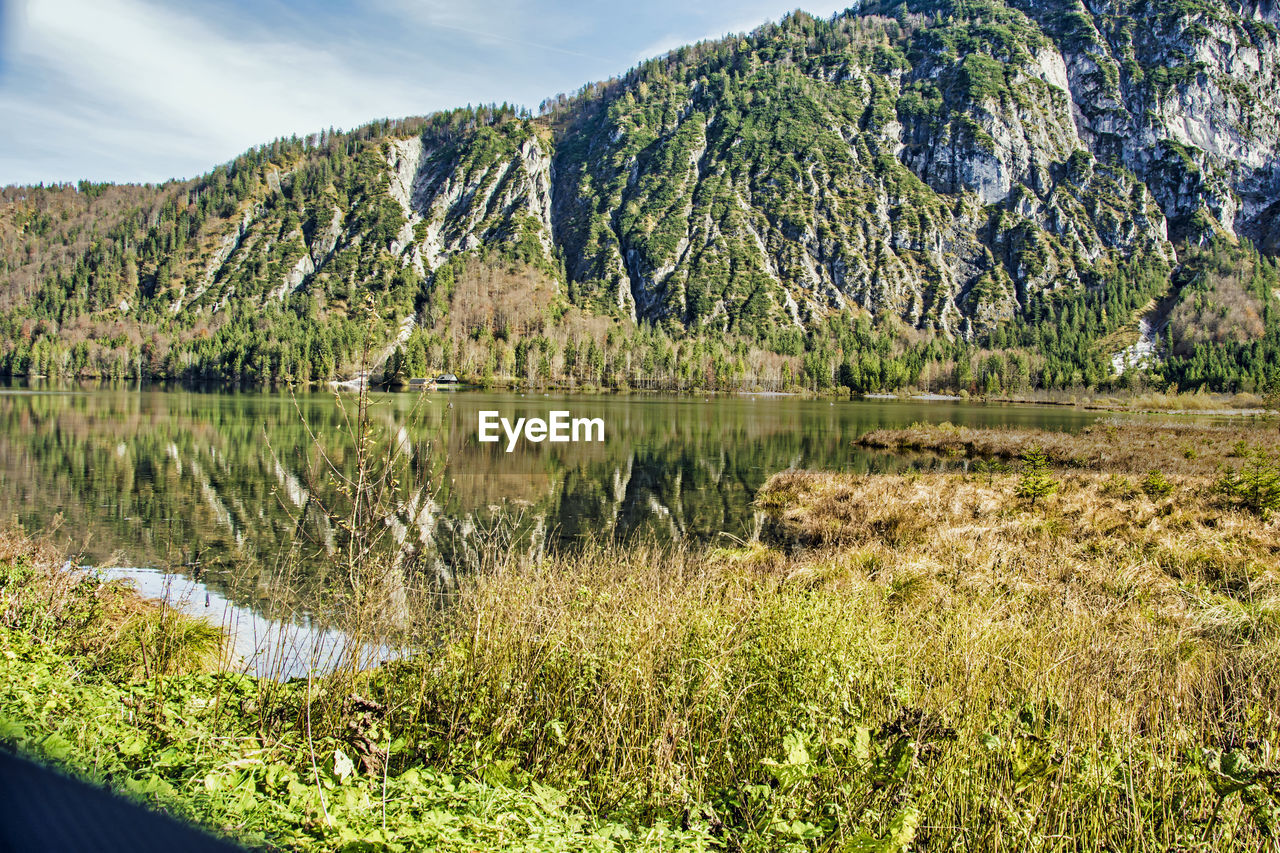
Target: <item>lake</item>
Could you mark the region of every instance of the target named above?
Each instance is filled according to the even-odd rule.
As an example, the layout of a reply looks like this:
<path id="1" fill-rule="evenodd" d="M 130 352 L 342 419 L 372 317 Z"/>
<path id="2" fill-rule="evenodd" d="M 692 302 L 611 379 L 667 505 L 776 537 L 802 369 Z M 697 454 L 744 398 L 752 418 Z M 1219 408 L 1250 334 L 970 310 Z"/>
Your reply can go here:
<path id="1" fill-rule="evenodd" d="M 589 537 L 683 539 L 714 543 L 750 538 L 756 523 L 754 493 L 772 473 L 791 467 L 868 471 L 899 469 L 904 461 L 855 448 L 852 440 L 873 428 L 946 421 L 970 426 L 1025 425 L 1074 430 L 1108 415 L 1069 408 L 891 400 L 833 401 L 776 396 L 683 397 L 516 394 L 469 392 L 372 393 L 374 436 L 395 443 L 410 460 L 405 476 L 427 481 L 432 500 L 429 521 L 417 535 L 435 539 L 448 565 L 462 540 L 485 541 L 503 522 L 559 547 Z M 355 443 L 349 426 L 356 400 L 350 395 L 174 390 L 8 390 L 0 392 L 0 515 L 38 533 L 57 525 L 55 540 L 70 547 L 83 564 L 162 568 L 195 575 L 235 604 L 269 612 L 272 604 L 271 568 L 295 536 L 310 500 L 333 506 L 333 473 L 352 470 Z M 604 442 L 506 445 L 477 441 L 480 411 L 498 411 L 504 418 L 545 417 L 554 409 L 606 421 Z"/>

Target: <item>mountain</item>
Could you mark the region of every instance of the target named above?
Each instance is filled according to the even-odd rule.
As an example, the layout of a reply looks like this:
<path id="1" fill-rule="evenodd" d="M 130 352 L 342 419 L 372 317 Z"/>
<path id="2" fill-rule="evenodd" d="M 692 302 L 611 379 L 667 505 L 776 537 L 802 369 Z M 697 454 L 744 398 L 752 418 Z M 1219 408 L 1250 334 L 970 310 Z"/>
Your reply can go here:
<path id="1" fill-rule="evenodd" d="M 1132 354 L 1157 382 L 1259 391 L 1280 382 L 1277 252 L 1280 248 L 1280 10 L 1274 0 L 1174 0 L 918 0 L 864 3 L 826 21 L 798 12 L 746 35 L 686 47 L 544 105 L 538 117 L 506 105 L 463 110 L 272 142 L 195 181 L 149 187 L 6 188 L 0 210 L 1 367 L 13 372 L 275 379 L 324 379 L 372 362 L 404 375 L 444 369 L 479 377 L 720 386 L 748 378 L 873 390 L 911 385 L 986 390 L 1106 384 Z"/>

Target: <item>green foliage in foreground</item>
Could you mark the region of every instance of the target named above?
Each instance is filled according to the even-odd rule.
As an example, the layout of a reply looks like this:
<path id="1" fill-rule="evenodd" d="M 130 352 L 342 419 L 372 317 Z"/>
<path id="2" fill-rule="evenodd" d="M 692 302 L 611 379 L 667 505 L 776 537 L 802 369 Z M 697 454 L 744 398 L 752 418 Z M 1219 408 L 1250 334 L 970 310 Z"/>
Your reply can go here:
<path id="1" fill-rule="evenodd" d="M 0 740 L 148 804 L 214 828 L 249 844 L 305 850 L 619 850 L 707 849 L 713 845 L 705 824 L 679 830 L 661 822 L 640 829 L 599 820 L 569 805 L 566 794 L 535 782 L 511 788 L 417 766 L 384 778 L 360 772 L 347 754 L 351 747 L 333 738 L 315 738 L 310 746 L 304 733 L 289 731 L 268 740 L 259 737 L 258 686 L 253 678 L 233 674 L 197 675 L 127 686 L 101 681 L 81 671 L 73 659 L 52 654 L 16 631 L 0 633 Z M 275 709 L 296 708 L 306 684 L 286 686 Z M 404 740 L 391 743 L 392 755 L 403 751 Z"/>
<path id="2" fill-rule="evenodd" d="M 880 851 L 975 849 L 1232 849 L 1238 841 L 1259 849 L 1276 839 L 1280 795 L 1272 768 L 1274 682 L 1259 662 L 1275 658 L 1274 573 L 1255 576 L 1249 606 L 1228 596 L 1272 540 L 1248 538 L 1257 519 L 1237 513 L 1204 527 L 1126 507 L 1123 523 L 1073 528 L 1064 508 L 1091 491 L 1064 476 L 1057 496 L 1030 517 L 1012 496 L 1012 476 L 984 486 L 956 477 L 851 480 L 839 501 L 813 500 L 812 507 L 851 529 L 844 548 L 791 555 L 760 544 L 708 552 L 601 549 L 502 564 L 492 573 L 461 578 L 448 607 L 414 612 L 415 656 L 374 670 L 282 684 L 231 674 L 142 675 L 97 667 L 67 637 L 96 623 L 78 603 L 99 593 L 90 584 L 57 588 L 58 573 L 20 572 L 0 548 L 0 740 L 252 844 L 289 849 Z M 49 621 L 40 601 L 66 599 L 69 618 Z M 1078 567 L 1069 596 L 1056 568 L 1068 559 Z M 974 518 L 974 492 L 1005 504 Z M 1245 553 L 1220 555 L 1209 545 L 1229 535 Z M 1194 538 L 1178 551 L 1161 542 L 1170 528 Z M 795 510 L 805 503 L 793 495 L 777 504 Z"/>
<path id="3" fill-rule="evenodd" d="M 1280 508 L 1280 464 L 1261 448 L 1247 450 L 1248 461 L 1239 470 L 1225 470 L 1217 484 L 1218 490 L 1235 503 L 1266 518 L 1274 511 Z"/>

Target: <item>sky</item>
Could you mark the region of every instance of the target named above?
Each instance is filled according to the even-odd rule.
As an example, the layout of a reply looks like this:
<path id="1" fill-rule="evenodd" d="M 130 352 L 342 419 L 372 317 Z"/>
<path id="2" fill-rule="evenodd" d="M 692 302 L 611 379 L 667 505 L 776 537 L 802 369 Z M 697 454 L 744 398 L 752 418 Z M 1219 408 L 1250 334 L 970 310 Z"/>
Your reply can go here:
<path id="1" fill-rule="evenodd" d="M 544 98 L 622 73 L 640 61 L 699 40 L 748 31 L 795 8 L 795 0 L 652 0 L 630 3 L 528 0 L 351 0 L 347 2 L 271 0 L 0 0 L 0 185 L 77 181 L 152 182 L 197 176 L 253 146 L 290 134 L 304 135 L 328 128 L 348 129 L 378 118 L 417 115 L 468 104 L 507 102 L 536 109 Z M 853 0 L 840 3 L 809 2 L 801 7 L 813 15 L 830 16 Z"/>

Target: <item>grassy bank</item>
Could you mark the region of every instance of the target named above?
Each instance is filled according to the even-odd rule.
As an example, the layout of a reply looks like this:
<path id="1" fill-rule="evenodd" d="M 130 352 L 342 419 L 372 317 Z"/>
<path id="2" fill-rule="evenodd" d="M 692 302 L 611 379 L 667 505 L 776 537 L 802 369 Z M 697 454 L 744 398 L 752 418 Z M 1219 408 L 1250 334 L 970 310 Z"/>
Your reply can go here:
<path id="1" fill-rule="evenodd" d="M 485 768 L 423 764 L 400 730 L 392 738 L 385 705 L 353 693 L 334 694 L 337 687 L 351 688 L 348 679 L 295 680 L 284 684 L 227 671 L 218 629 L 139 598 L 125 584 L 100 582 L 91 573 L 67 570 L 61 554 L 12 531 L 0 539 L 0 743 L 253 847 L 308 850 L 611 850 L 620 845 L 640 850 L 705 849 L 711 842 L 705 826 L 683 828 L 658 820 L 641 825 L 601 819 L 572 803 L 569 795 L 523 774 L 514 785 Z M 373 690 L 387 673 L 370 673 L 360 682 Z"/>
<path id="2" fill-rule="evenodd" d="M 1111 389 L 1107 390 L 1082 388 L 1071 391 L 1043 390 L 1012 394 L 1004 393 L 985 397 L 992 402 L 1013 402 L 1043 405 L 1064 405 L 1097 410 L 1141 412 L 1254 414 L 1261 415 L 1273 413 L 1279 405 L 1274 395 L 1262 396 L 1249 392 L 1228 393 L 1212 392 L 1203 389 L 1191 392 Z"/>
<path id="3" fill-rule="evenodd" d="M 119 595 L 89 579 L 71 582 L 58 557 L 16 537 L 0 555 L 4 621 L 0 732 L 8 742 L 250 843 L 299 849 L 391 849 L 1062 850 L 1275 849 L 1280 828 L 1280 674 L 1280 527 L 1220 488 L 1219 465 L 1244 467 L 1269 437 L 1251 433 L 1250 457 L 1232 455 L 1240 437 L 1189 438 L 1194 457 L 1161 434 L 1100 428 L 1101 434 L 968 435 L 958 451 L 985 462 L 963 473 L 859 476 L 789 471 L 773 477 L 758 497 L 765 518 L 761 540 L 711 551 L 605 545 L 552 556 L 497 552 L 443 598 L 429 586 L 407 588 L 413 658 L 370 670 L 282 684 L 205 670 L 211 660 L 172 640 L 166 666 L 129 666 L 140 656 L 105 653 L 123 642 L 120 613 L 91 601 Z M 1023 454 L 1037 442 L 1059 466 L 1040 472 L 1046 487 L 1027 497 L 1023 471 L 984 463 Z M 886 446 L 953 447 L 881 436 Z"/>
<path id="4" fill-rule="evenodd" d="M 1216 476 L 1224 468 L 1238 467 L 1261 451 L 1268 456 L 1280 455 L 1280 432 L 1273 425 L 1182 423 L 1163 421 L 1144 424 L 1131 422 L 1102 423 L 1085 427 L 1076 433 L 1025 427 L 971 428 L 949 424 L 914 424 L 907 428 L 870 430 L 856 440 L 861 447 L 898 452 L 921 452 L 949 459 L 1015 462 L 1033 447 L 1042 451 L 1058 467 L 1105 474 L 1144 474 L 1152 470 L 1203 480 Z"/>

